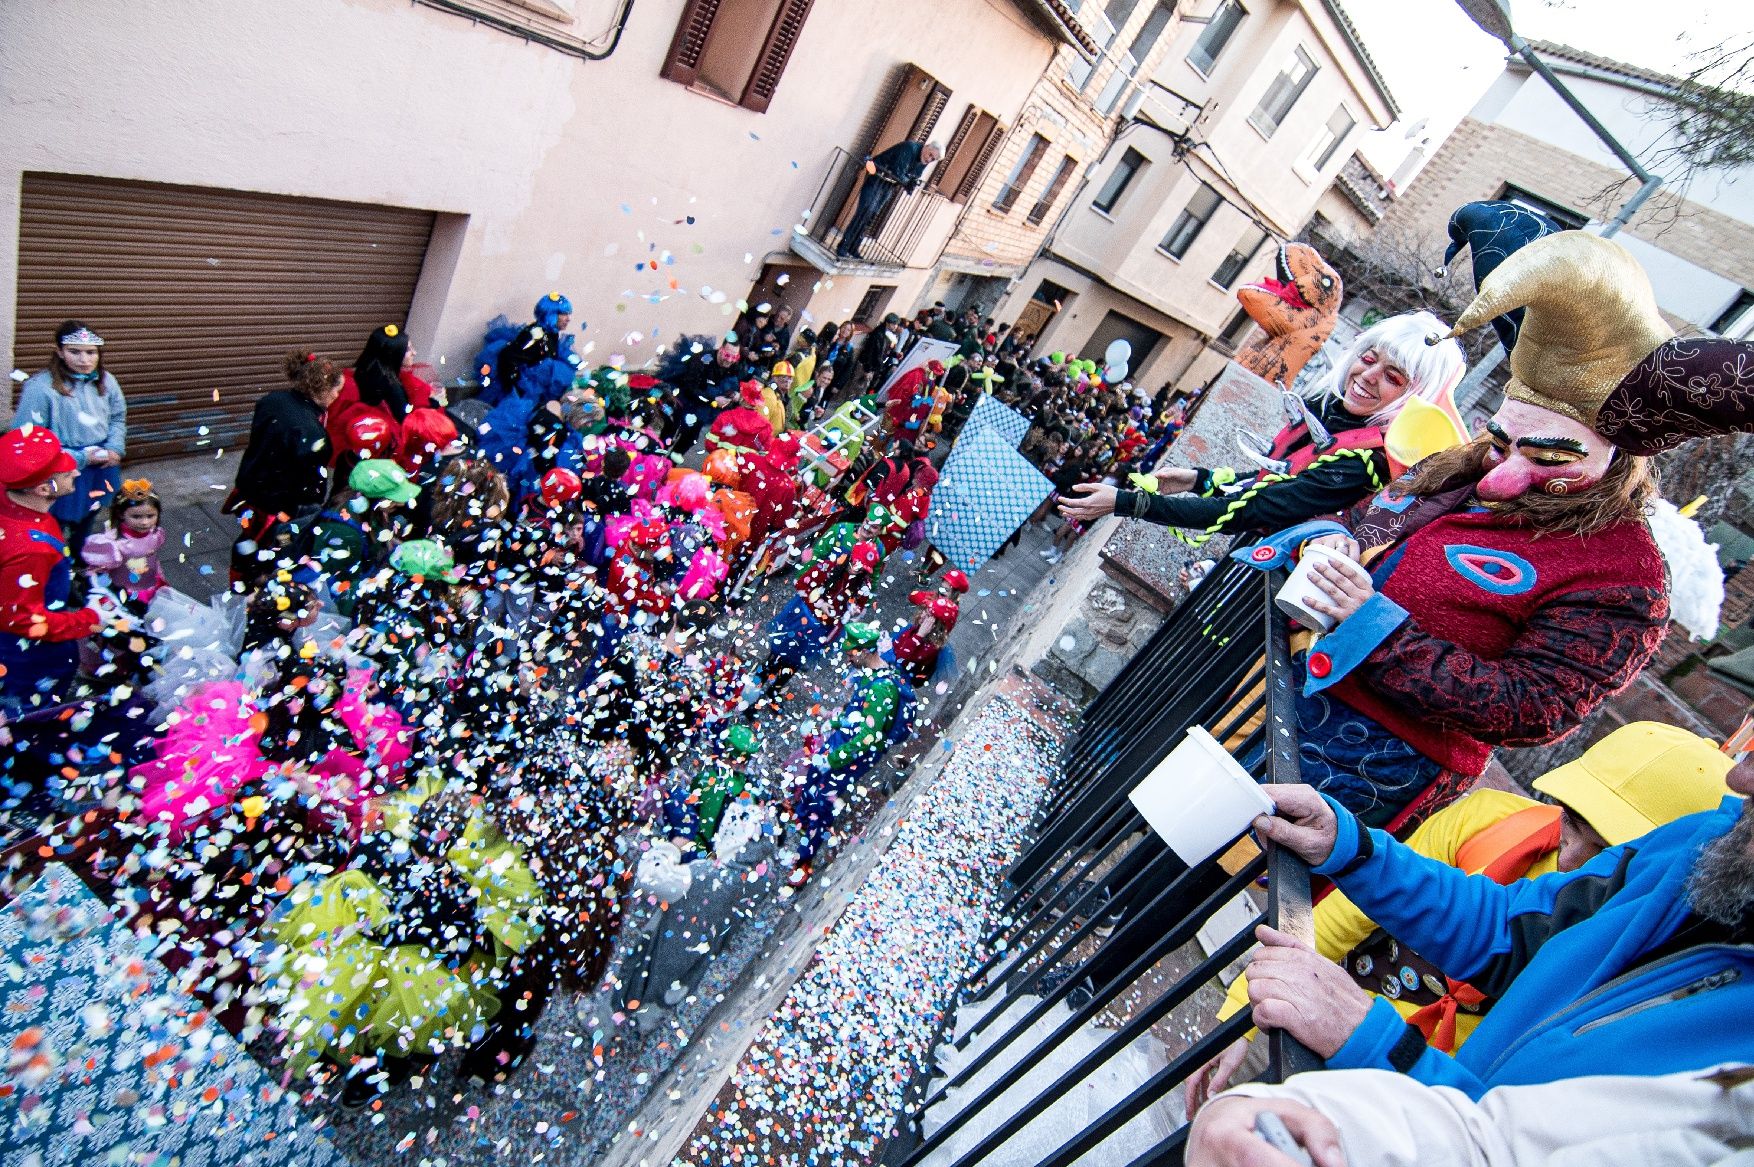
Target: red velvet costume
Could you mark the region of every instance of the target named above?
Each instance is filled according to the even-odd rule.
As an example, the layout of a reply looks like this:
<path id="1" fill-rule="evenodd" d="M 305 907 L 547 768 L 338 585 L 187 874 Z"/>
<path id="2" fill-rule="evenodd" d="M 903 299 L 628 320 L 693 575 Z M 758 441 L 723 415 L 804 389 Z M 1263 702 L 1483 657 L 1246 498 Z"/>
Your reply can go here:
<path id="1" fill-rule="evenodd" d="M 52 644 L 80 639 L 93 633 L 102 621 L 92 609 L 50 610 L 45 592 L 58 568 L 64 575 L 69 564 L 59 522 L 51 515 L 30 510 L 0 494 L 0 632 Z"/>
<path id="2" fill-rule="evenodd" d="M 707 439 L 708 453 L 726 445 L 738 452 L 761 452 L 766 450 L 774 432 L 771 423 L 758 411 L 744 404 L 721 412 L 711 425 Z"/>
<path id="3" fill-rule="evenodd" d="M 1661 645 L 1669 615 L 1664 562 L 1644 522 L 1631 519 L 1587 537 L 1542 533 L 1488 510 L 1462 510 L 1454 494 L 1384 505 L 1380 494 L 1354 529 L 1367 548 L 1395 540 L 1370 562 L 1380 590 L 1356 614 L 1317 642 L 1308 660 L 1309 692 L 1326 692 L 1367 715 L 1444 767 L 1468 776 L 1481 774 L 1494 747 L 1550 743 L 1576 727 L 1601 702 L 1630 683 Z"/>
<path id="4" fill-rule="evenodd" d="M 363 412 L 382 418 L 389 425 L 394 436 L 394 444 L 388 455 L 393 457 L 401 451 L 403 443 L 402 424 L 382 405 L 368 405 L 362 402 L 353 369 L 344 369 L 343 386 L 335 401 L 329 406 L 324 425 L 329 434 L 331 451 L 338 452 L 349 447 L 347 436 L 349 424 Z M 432 407 L 434 387 L 408 369 L 399 371 L 399 379 L 406 393 L 410 411 Z"/>

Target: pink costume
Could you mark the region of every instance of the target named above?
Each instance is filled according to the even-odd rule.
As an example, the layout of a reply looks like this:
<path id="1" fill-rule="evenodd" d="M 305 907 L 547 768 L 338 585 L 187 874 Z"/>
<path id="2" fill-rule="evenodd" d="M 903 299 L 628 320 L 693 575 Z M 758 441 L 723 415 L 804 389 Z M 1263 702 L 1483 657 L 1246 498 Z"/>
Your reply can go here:
<path id="1" fill-rule="evenodd" d="M 126 598 L 136 598 L 147 604 L 165 583 L 158 558 L 168 536 L 161 526 L 143 537 L 112 527 L 107 527 L 103 532 L 92 534 L 82 546 L 81 555 L 88 573 L 95 582 Z"/>

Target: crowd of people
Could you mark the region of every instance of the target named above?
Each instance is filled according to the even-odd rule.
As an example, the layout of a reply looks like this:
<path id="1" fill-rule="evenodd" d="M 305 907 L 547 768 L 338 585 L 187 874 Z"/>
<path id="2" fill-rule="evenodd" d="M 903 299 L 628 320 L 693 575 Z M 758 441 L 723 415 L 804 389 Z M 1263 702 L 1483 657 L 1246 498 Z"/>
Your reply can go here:
<path id="1" fill-rule="evenodd" d="M 573 351 L 570 302 L 557 292 L 539 300 L 529 322 L 490 327 L 475 363 L 479 388 L 451 403 L 396 324 L 372 332 L 351 365 L 308 350 L 287 355 L 284 386 L 259 398 L 225 511 L 239 523 L 224 594 L 200 604 L 165 582 L 163 504 L 147 479 L 121 476 L 126 417 L 119 382 L 102 368 L 103 337 L 77 320 L 60 329 L 50 369 L 27 382 L 15 429 L 0 438 L 0 708 L 11 743 L 1 812 L 10 840 L 79 836 L 134 927 L 168 936 L 173 969 L 230 1024 L 273 1043 L 286 1067 L 358 1105 L 454 1054 L 462 1080 L 503 1081 L 530 1052 L 540 1014 L 552 993 L 609 990 L 635 1026 L 679 1002 L 757 900 L 803 886 L 881 785 L 875 772 L 887 753 L 915 733 L 932 686 L 955 670 L 946 646 L 970 579 L 931 550 L 923 534 L 940 463 L 980 394 L 994 391 L 1058 430 L 1091 423 L 1116 436 L 1099 454 L 1123 462 L 1148 444 L 1136 409 L 1059 355 L 1035 363 L 977 312 L 887 319 L 864 337 L 832 324 L 793 333 L 791 311 L 757 307 L 727 336 L 689 340 L 651 373 L 586 367 Z M 880 624 L 875 590 L 908 557 L 916 563 L 910 619 Z M 961 337 L 958 356 L 893 377 L 918 335 Z M 770 593 L 783 602 L 768 621 L 749 615 Z M 805 674 L 814 700 L 787 702 Z"/>

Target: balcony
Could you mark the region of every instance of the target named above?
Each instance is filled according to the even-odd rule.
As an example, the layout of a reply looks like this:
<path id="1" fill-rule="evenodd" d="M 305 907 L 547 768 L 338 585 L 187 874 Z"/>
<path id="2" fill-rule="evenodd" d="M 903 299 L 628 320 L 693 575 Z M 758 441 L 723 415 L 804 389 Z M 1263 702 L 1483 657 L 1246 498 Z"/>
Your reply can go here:
<path id="1" fill-rule="evenodd" d="M 921 246 L 938 233 L 932 229 L 943 217 L 940 212 L 955 205 L 941 194 L 923 186 L 911 195 L 899 189 L 868 231 L 861 247 L 864 258 L 857 260 L 839 257 L 834 253 L 854 213 L 863 169 L 863 157 L 836 147 L 808 210 L 793 230 L 789 248 L 824 273 L 835 275 L 893 275 L 896 271 L 916 264 L 926 249 Z M 935 252 L 923 262 L 936 259 Z"/>

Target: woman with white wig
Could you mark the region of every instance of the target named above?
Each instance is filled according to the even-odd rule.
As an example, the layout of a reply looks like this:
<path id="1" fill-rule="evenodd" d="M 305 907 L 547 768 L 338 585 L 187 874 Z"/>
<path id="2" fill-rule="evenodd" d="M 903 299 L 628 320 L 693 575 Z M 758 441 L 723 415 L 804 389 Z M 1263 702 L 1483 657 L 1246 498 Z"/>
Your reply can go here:
<path id="1" fill-rule="evenodd" d="M 1250 475 L 1227 468 L 1164 468 L 1153 476 L 1133 475 L 1137 489 L 1121 489 L 1096 482 L 1075 486 L 1076 497 L 1061 497 L 1059 508 L 1067 518 L 1085 523 L 1113 512 L 1192 532 L 1179 537 L 1198 546 L 1215 535 L 1249 531 L 1273 532 L 1319 516 L 1343 511 L 1369 498 L 1425 454 L 1466 440 L 1450 396 L 1467 367 L 1460 344 L 1446 338 L 1450 327 L 1430 313 L 1421 311 L 1385 319 L 1363 331 L 1335 366 L 1316 398 L 1308 403 L 1306 419 L 1286 426 L 1276 436 L 1267 457 L 1280 468 Z"/>

